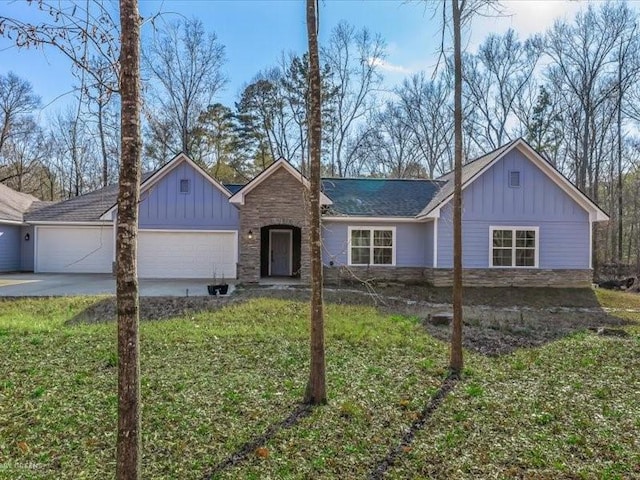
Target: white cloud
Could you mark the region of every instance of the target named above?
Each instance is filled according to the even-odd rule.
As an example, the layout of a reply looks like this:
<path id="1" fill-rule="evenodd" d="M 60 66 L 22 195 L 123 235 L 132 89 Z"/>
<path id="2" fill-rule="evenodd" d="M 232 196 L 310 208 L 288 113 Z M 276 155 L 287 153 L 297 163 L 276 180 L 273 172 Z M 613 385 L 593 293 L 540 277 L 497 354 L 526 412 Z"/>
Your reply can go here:
<path id="1" fill-rule="evenodd" d="M 391 63 L 379 58 L 374 59 L 373 58 L 369 59 L 369 64 L 376 66 L 381 70 L 388 73 L 397 74 L 408 75 L 414 73 L 414 70 L 411 68 L 396 64 Z"/>
<path id="2" fill-rule="evenodd" d="M 538 33 L 544 33 L 557 19 L 564 19 L 571 20 L 577 12 L 583 9 L 588 5 L 589 1 L 563 0 L 511 0 L 501 2 L 504 9 L 503 14 L 499 16 L 475 17 L 472 22 L 470 37 L 470 43 L 473 48 L 483 41 L 488 33 L 504 33 L 509 27 L 516 31 L 520 39 L 524 39 L 531 35 Z"/>

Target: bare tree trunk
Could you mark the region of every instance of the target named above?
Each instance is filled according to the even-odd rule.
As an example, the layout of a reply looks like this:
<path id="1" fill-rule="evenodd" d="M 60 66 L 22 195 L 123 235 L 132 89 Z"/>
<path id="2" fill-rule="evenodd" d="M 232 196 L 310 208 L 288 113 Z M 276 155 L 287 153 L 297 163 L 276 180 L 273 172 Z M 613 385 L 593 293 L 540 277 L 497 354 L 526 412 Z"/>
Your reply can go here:
<path id="1" fill-rule="evenodd" d="M 619 265 L 622 261 L 623 253 L 623 189 L 622 166 L 622 107 L 623 97 L 622 78 L 623 60 L 624 56 L 620 52 L 618 61 L 618 88 L 617 111 L 617 198 L 618 202 L 617 209 L 618 218 L 617 219 L 617 251 L 616 260 Z M 622 52 L 622 43 L 619 50 Z"/>
<path id="2" fill-rule="evenodd" d="M 462 338 L 462 205 L 462 187 L 461 189 L 463 148 L 462 129 L 463 118 L 462 105 L 462 69 L 461 46 L 461 6 L 458 0 L 452 0 L 453 31 L 454 37 L 454 71 L 455 79 L 454 102 L 454 135 L 455 139 L 454 182 L 454 221 L 453 225 L 454 241 L 453 290 L 453 320 L 450 353 L 450 369 L 452 375 L 457 376 L 461 374 L 463 367 Z"/>
<path id="3" fill-rule="evenodd" d="M 321 219 L 320 200 L 321 190 L 320 186 L 321 154 L 321 90 L 317 32 L 318 19 L 317 14 L 317 0 L 307 0 L 307 23 L 309 54 L 309 118 L 308 127 L 310 162 L 310 227 L 311 283 L 312 290 L 311 301 L 311 332 L 310 339 L 311 355 L 310 374 L 305 397 L 305 403 L 316 404 L 324 404 L 327 400 L 326 392 L 324 332 L 323 295 L 323 278 L 321 252 Z"/>
<path id="4" fill-rule="evenodd" d="M 98 133 L 100 138 L 100 142 L 102 161 L 102 186 L 105 187 L 108 185 L 108 157 L 105 139 L 105 136 L 103 120 L 103 114 L 104 106 L 101 99 L 98 99 Z"/>
<path id="5" fill-rule="evenodd" d="M 121 44 L 120 63 L 121 125 L 121 161 L 119 185 L 116 252 L 117 268 L 118 361 L 118 419 L 116 476 L 117 480 L 133 480 L 140 478 L 141 440 L 139 328 L 139 308 L 137 266 L 137 232 L 141 153 L 142 146 L 140 128 L 141 97 L 140 84 L 140 20 L 137 0 L 120 0 Z"/>

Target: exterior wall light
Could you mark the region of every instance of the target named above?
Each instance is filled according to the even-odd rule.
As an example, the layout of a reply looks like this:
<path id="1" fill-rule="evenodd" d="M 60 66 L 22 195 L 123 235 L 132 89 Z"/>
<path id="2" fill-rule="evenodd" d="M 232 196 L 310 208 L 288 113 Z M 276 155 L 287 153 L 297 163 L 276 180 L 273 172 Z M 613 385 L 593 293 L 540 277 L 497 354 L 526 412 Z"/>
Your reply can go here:
<path id="1" fill-rule="evenodd" d="M 26 241 L 29 241 L 30 239 L 30 234 L 28 233 L 26 233 L 24 237 L 25 242 Z"/>
<path id="2" fill-rule="evenodd" d="M 249 230 L 248 235 L 248 239 L 251 240 L 253 239 L 253 234 L 252 230 Z"/>

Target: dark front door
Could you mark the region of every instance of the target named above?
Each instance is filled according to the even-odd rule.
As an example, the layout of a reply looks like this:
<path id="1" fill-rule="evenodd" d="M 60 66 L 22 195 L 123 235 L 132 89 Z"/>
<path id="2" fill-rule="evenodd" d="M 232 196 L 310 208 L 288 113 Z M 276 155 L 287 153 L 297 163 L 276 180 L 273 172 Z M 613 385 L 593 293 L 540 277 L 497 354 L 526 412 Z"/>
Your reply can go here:
<path id="1" fill-rule="evenodd" d="M 270 276 L 288 276 L 292 275 L 292 230 L 270 230 Z"/>

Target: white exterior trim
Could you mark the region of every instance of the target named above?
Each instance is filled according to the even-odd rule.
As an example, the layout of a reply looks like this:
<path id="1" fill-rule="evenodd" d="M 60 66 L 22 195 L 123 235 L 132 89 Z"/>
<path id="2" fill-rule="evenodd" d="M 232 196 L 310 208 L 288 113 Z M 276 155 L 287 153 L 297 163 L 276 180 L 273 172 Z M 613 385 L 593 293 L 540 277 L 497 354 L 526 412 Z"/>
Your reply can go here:
<path id="1" fill-rule="evenodd" d="M 160 229 L 154 228 L 150 229 L 140 228 L 137 230 L 140 232 L 149 232 L 172 233 L 237 233 L 237 230 L 232 229 L 218 230 L 212 230 L 190 229 Z"/>
<path id="2" fill-rule="evenodd" d="M 231 193 L 222 185 L 218 182 L 192 160 L 185 153 L 180 153 L 140 184 L 140 202 L 143 201 L 142 195 L 156 184 L 169 173 L 176 168 L 184 161 L 200 174 L 212 185 L 220 191 L 227 199 L 231 197 Z M 100 216 L 100 220 L 111 220 L 113 212 L 117 211 L 117 203 Z"/>
<path id="3" fill-rule="evenodd" d="M 292 166 L 288 161 L 281 157 L 255 177 L 248 183 L 229 198 L 230 203 L 235 204 L 244 205 L 245 201 L 245 196 L 280 168 L 283 168 L 295 178 L 299 179 L 304 186 L 309 189 L 310 185 L 308 179 Z M 331 205 L 333 202 L 323 193 L 321 193 L 321 205 Z"/>
<path id="4" fill-rule="evenodd" d="M 323 221 L 342 222 L 371 222 L 394 223 L 424 223 L 430 219 L 418 219 L 415 217 L 369 217 L 347 216 L 324 216 L 320 219 Z"/>
<path id="5" fill-rule="evenodd" d="M 488 268 L 497 269 L 539 269 L 539 264 L 540 238 L 538 226 L 521 226 L 499 225 L 491 225 L 489 229 L 489 249 Z M 493 266 L 493 232 L 497 230 L 510 230 L 515 233 L 516 231 L 531 230 L 535 231 L 535 235 L 534 266 L 515 266 L 515 253 L 517 249 L 515 245 L 516 237 L 514 233 L 512 238 L 513 244 L 511 248 L 512 250 L 512 266 Z"/>
<path id="6" fill-rule="evenodd" d="M 434 243 L 433 248 L 433 268 L 437 268 L 438 266 L 438 218 L 434 218 L 434 226 L 433 239 Z"/>
<path id="7" fill-rule="evenodd" d="M 348 226 L 347 251 L 347 266 L 365 266 L 388 267 L 396 267 L 396 243 L 397 241 L 396 226 L 382 226 L 378 225 L 376 226 L 371 225 L 367 226 Z M 378 264 L 370 263 L 366 265 L 362 264 L 352 264 L 352 250 L 351 239 L 352 237 L 351 232 L 354 230 L 367 230 L 371 231 L 371 244 L 369 247 L 371 251 L 371 255 L 370 259 L 373 260 L 373 231 L 392 231 L 392 264 Z"/>
<path id="8" fill-rule="evenodd" d="M 0 224 L 24 226 L 28 225 L 28 223 L 19 221 L 5 220 L 0 219 Z"/>
<path id="9" fill-rule="evenodd" d="M 94 227 L 99 226 L 113 226 L 113 221 L 93 221 L 95 222 L 88 221 L 80 222 L 62 221 L 64 222 L 56 221 L 30 221 L 25 224 L 37 226 L 35 225 L 48 226 L 90 226 Z"/>
<path id="10" fill-rule="evenodd" d="M 271 270 L 272 262 L 272 251 L 273 253 L 272 244 L 272 232 L 287 233 L 289 236 L 289 276 L 293 276 L 293 231 L 290 229 L 269 229 L 269 257 L 268 272 L 268 276 L 272 276 Z"/>

